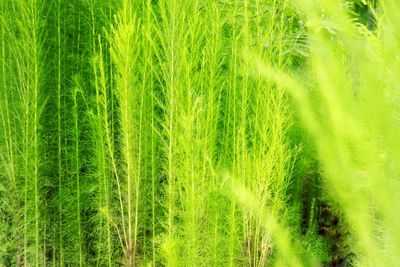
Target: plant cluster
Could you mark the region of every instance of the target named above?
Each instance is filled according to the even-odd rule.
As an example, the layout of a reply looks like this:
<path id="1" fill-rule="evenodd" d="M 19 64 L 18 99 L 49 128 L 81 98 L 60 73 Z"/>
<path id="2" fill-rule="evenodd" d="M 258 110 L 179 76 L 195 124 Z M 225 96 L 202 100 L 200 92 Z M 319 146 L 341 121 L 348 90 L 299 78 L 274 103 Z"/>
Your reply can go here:
<path id="1" fill-rule="evenodd" d="M 398 85 L 400 22 L 396 14 L 400 6 L 395 0 L 370 1 L 248 0 L 243 1 L 213 0 L 103 0 L 14 0 L 0 3 L 0 266 L 385 266 L 397 265 L 400 245 L 396 206 L 398 200 L 400 164 Z"/>

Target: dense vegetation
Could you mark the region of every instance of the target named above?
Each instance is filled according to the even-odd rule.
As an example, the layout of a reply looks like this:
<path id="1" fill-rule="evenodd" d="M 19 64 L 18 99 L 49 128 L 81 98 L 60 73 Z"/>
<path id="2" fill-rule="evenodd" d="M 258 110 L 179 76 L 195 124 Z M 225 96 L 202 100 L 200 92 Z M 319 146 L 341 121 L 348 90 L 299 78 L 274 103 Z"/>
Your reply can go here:
<path id="1" fill-rule="evenodd" d="M 400 199 L 400 112 L 400 59 L 398 53 L 400 46 L 400 3 L 396 0 L 325 1 L 319 0 L 249 0 L 239 1 L 217 0 L 11 0 L 1 0 L 0 8 L 0 266 L 396 266 L 400 261 L 400 233 L 397 204 Z"/>

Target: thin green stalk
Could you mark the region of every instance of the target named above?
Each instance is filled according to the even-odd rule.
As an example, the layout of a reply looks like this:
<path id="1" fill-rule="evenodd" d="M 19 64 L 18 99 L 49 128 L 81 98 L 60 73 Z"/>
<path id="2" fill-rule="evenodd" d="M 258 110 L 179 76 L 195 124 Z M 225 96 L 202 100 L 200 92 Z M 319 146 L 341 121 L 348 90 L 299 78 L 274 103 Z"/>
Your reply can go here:
<path id="1" fill-rule="evenodd" d="M 107 212 L 110 212 L 110 208 L 109 183 L 108 178 L 109 180 L 108 170 L 106 167 L 106 150 L 104 136 L 104 131 L 103 127 L 104 121 L 108 121 L 108 100 L 106 82 L 104 70 L 103 56 L 102 45 L 100 35 L 99 38 L 99 62 L 100 78 L 97 77 L 97 66 L 94 66 L 94 71 L 96 82 L 96 100 L 98 123 L 98 129 L 100 137 L 99 143 L 96 145 L 99 147 L 100 169 L 100 177 L 102 177 L 101 181 L 99 184 L 103 186 L 104 196 L 105 208 Z M 108 266 L 112 266 L 112 255 L 111 228 L 110 221 L 106 217 L 107 245 L 107 254 Z M 97 80 L 100 80 L 100 84 L 101 92 L 100 91 Z M 105 123 L 105 127 L 109 127 L 107 123 Z M 100 93 L 102 96 L 102 101 L 100 98 Z"/>
<path id="2" fill-rule="evenodd" d="M 77 98 L 80 89 L 77 87 L 73 93 L 73 108 L 74 130 L 74 161 L 76 185 L 76 206 L 77 229 L 78 241 L 77 239 L 79 250 L 78 248 L 79 262 L 79 266 L 83 266 L 83 257 L 82 238 L 82 234 L 81 211 L 81 184 L 80 169 L 81 165 L 80 160 L 80 144 L 79 140 L 80 136 L 80 130 L 78 118 L 79 111 L 78 110 L 78 102 Z"/>
<path id="3" fill-rule="evenodd" d="M 63 226 L 62 205 L 63 201 L 62 190 L 63 190 L 62 159 L 62 129 L 61 125 L 62 119 L 61 120 L 62 107 L 61 103 L 62 85 L 61 74 L 62 76 L 62 49 L 61 44 L 62 40 L 61 31 L 61 0 L 58 0 L 57 26 L 57 41 L 58 47 L 57 70 L 57 137 L 57 148 L 58 176 L 58 192 L 59 197 L 58 204 L 58 213 L 59 227 L 58 231 L 59 238 L 58 242 L 59 248 L 59 263 L 62 267 L 64 263 L 63 248 L 63 237 L 62 239 Z M 55 245 L 54 247 L 54 255 L 56 254 Z"/>

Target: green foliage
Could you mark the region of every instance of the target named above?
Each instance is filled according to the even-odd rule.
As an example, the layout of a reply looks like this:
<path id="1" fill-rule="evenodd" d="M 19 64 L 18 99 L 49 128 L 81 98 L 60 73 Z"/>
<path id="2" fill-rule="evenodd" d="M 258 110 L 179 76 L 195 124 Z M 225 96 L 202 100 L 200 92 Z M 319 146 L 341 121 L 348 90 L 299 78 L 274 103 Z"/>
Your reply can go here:
<path id="1" fill-rule="evenodd" d="M 256 0 L 239 1 L 117 0 L 100 1 L 86 0 L 66 1 L 17 0 L 0 2 L 0 266 L 315 266 L 333 264 L 390 266 L 396 264 L 400 238 L 396 223 L 396 210 L 399 168 L 397 72 L 398 68 L 398 4 L 393 0 L 378 1 Z"/>
<path id="2" fill-rule="evenodd" d="M 383 1 L 382 6 L 385 16 L 376 18 L 380 26 L 376 32 L 371 32 L 361 25 L 353 22 L 349 16 L 340 9 L 340 0 L 324 4 L 317 2 L 313 3 L 298 1 L 300 6 L 308 16 L 310 23 L 309 28 L 312 51 L 308 68 L 302 81 L 278 70 L 264 65 L 260 70 L 269 78 L 288 88 L 296 100 L 305 125 L 314 140 L 320 161 L 323 168 L 324 183 L 329 192 L 330 196 L 342 211 L 354 238 L 355 264 L 360 266 L 371 265 L 394 265 L 397 261 L 398 240 L 399 235 L 395 225 L 395 204 L 397 200 L 397 137 L 398 127 L 396 119 L 397 109 L 397 82 L 386 77 L 396 77 L 391 74 L 397 67 L 396 59 L 392 58 L 397 42 L 392 38 L 398 34 L 397 19 L 392 12 L 399 5 L 394 1 Z"/>

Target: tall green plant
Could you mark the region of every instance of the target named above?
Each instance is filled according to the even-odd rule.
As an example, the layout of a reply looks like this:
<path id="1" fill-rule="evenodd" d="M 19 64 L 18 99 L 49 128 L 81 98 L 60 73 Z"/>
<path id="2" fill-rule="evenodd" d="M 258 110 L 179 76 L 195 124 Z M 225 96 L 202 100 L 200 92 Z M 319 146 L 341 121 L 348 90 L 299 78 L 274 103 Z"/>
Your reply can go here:
<path id="1" fill-rule="evenodd" d="M 17 261 L 26 265 L 30 263 L 35 265 L 44 264 L 46 260 L 44 255 L 45 239 L 44 203 L 42 196 L 42 189 L 45 182 L 44 177 L 40 174 L 44 162 L 41 158 L 42 149 L 44 144 L 40 144 L 41 128 L 41 114 L 45 100 L 42 95 L 42 63 L 43 59 L 42 46 L 42 33 L 41 29 L 43 4 L 41 1 L 30 1 L 28 2 L 14 2 L 6 7 L 9 15 L 16 16 L 15 25 L 11 26 L 11 21 L 4 21 L 11 38 L 10 53 L 14 59 L 8 66 L 9 71 L 17 71 L 11 76 L 15 86 L 15 91 L 6 86 L 2 89 L 6 95 L 10 92 L 15 92 L 16 98 L 13 104 L 16 108 L 8 106 L 9 110 L 14 110 L 17 117 L 16 124 L 22 129 L 17 133 L 18 139 L 13 143 L 19 146 L 19 166 L 21 173 L 15 179 L 15 185 L 23 196 L 20 203 L 23 211 L 22 224 L 16 221 L 14 227 L 20 227 L 21 231 L 15 236 L 16 240 L 23 240 L 23 245 L 19 249 Z M 7 19 L 4 12 L 3 19 Z M 18 31 L 18 38 L 14 33 Z"/>

